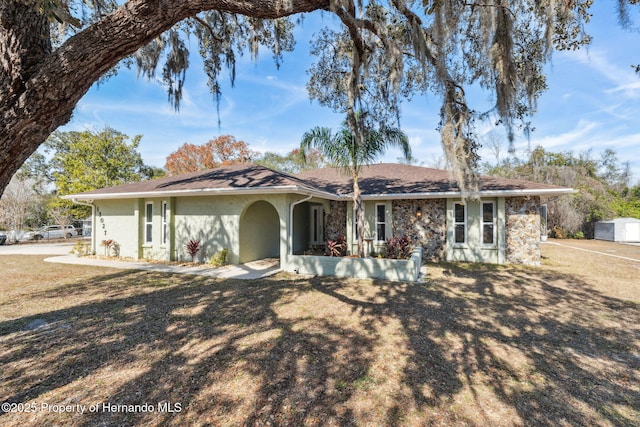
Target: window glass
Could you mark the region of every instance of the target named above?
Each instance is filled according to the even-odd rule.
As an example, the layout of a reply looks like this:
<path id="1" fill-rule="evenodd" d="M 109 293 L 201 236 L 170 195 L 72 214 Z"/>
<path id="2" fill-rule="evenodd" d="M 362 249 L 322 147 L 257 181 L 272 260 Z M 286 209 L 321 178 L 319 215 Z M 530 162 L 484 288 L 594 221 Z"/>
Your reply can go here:
<path id="1" fill-rule="evenodd" d="M 493 222 L 493 215 L 494 217 L 493 207 L 494 207 L 493 203 L 483 203 L 483 222 Z"/>
<path id="2" fill-rule="evenodd" d="M 354 241 L 357 241 L 358 239 L 358 233 L 357 214 L 354 205 L 353 212 L 353 231 Z"/>
<path id="3" fill-rule="evenodd" d="M 455 222 L 458 223 L 464 223 L 465 221 L 465 205 L 464 205 L 460 203 L 456 203 L 455 206 Z"/>
<path id="4" fill-rule="evenodd" d="M 162 205 L 162 243 L 165 244 L 167 243 L 168 229 L 168 206 L 167 202 L 163 202 Z"/>
<path id="5" fill-rule="evenodd" d="M 153 209 L 153 205 L 152 203 L 148 203 L 146 204 L 145 215 L 145 242 L 147 243 L 151 243 L 152 241 L 152 229 Z"/>
<path id="6" fill-rule="evenodd" d="M 454 242 L 460 244 L 466 243 L 466 206 L 461 203 L 455 203 L 454 208 L 455 223 L 454 226 Z"/>
<path id="7" fill-rule="evenodd" d="M 386 218 L 385 211 L 386 213 L 386 208 L 385 204 L 376 204 L 376 241 L 384 241 L 386 237 Z"/>
<path id="8" fill-rule="evenodd" d="M 493 245 L 495 242 L 495 215 L 494 211 L 495 207 L 494 202 L 482 203 L 482 243 L 488 245 Z"/>
<path id="9" fill-rule="evenodd" d="M 455 229 L 455 243 L 465 243 L 465 226 L 462 224 L 456 224 Z"/>

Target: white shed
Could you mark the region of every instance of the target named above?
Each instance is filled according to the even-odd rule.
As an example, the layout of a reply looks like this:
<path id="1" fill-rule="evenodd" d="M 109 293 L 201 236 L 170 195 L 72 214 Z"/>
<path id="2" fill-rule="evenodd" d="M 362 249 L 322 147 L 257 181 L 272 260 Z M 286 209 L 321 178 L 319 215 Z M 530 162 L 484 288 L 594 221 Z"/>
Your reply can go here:
<path id="1" fill-rule="evenodd" d="M 619 218 L 609 221 L 600 221 L 595 224 L 595 239 L 619 242 L 640 242 L 640 220 L 633 218 Z"/>

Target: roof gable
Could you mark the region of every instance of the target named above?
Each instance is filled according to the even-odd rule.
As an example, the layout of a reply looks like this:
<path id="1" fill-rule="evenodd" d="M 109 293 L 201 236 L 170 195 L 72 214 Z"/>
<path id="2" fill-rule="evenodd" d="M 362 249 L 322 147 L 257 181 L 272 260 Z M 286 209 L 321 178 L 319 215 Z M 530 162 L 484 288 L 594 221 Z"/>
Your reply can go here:
<path id="1" fill-rule="evenodd" d="M 85 199 L 91 196 L 107 196 L 138 197 L 142 195 L 152 196 L 165 194 L 186 195 L 210 192 L 234 192 L 263 191 L 267 192 L 282 189 L 288 189 L 294 191 L 317 191 L 317 189 L 299 178 L 255 164 L 240 164 L 220 167 L 208 170 L 132 183 L 85 192 L 72 196 L 76 198 L 81 197 Z"/>

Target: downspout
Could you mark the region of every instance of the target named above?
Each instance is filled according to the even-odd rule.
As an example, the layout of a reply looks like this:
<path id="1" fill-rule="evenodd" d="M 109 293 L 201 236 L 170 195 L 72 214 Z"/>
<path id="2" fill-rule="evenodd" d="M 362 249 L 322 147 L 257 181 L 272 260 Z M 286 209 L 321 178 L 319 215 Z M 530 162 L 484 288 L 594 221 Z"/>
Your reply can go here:
<path id="1" fill-rule="evenodd" d="M 289 238 L 289 248 L 287 256 L 292 255 L 293 255 L 293 215 L 294 207 L 299 204 L 300 204 L 309 200 L 313 197 L 312 195 L 308 195 L 307 197 L 292 203 L 290 206 L 289 219 L 290 217 L 289 223 L 290 227 Z"/>
<path id="2" fill-rule="evenodd" d="M 92 210 L 91 213 L 92 224 L 91 245 L 91 250 L 92 254 L 96 254 L 96 239 L 95 241 L 97 227 L 96 229 L 95 212 L 95 205 L 93 205 L 93 200 L 91 199 L 87 202 L 82 202 L 75 198 L 70 199 L 73 203 L 85 206 L 90 206 Z"/>

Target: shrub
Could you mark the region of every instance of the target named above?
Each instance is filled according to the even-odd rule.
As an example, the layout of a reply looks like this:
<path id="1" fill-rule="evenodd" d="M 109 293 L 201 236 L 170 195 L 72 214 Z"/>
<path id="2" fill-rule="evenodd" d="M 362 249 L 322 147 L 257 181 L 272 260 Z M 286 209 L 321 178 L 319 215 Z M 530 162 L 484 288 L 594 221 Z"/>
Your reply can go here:
<path id="1" fill-rule="evenodd" d="M 396 259 L 408 259 L 411 254 L 411 240 L 405 236 L 400 237 L 393 237 L 385 241 L 384 254 L 385 258 Z"/>
<path id="2" fill-rule="evenodd" d="M 79 256 L 86 256 L 90 254 L 91 246 L 89 243 L 86 243 L 81 241 L 77 241 L 70 252 L 71 254 L 75 254 Z"/>
<path id="3" fill-rule="evenodd" d="M 195 258 L 197 254 L 201 251 L 202 248 L 200 239 L 194 240 L 196 239 L 190 239 L 185 246 L 185 251 L 187 255 L 191 257 L 191 261 L 195 263 Z"/>
<path id="4" fill-rule="evenodd" d="M 119 257 L 120 255 L 120 244 L 114 241 L 111 248 L 111 252 L 114 257 Z"/>
<path id="5" fill-rule="evenodd" d="M 210 264 L 214 266 L 215 267 L 219 267 L 224 265 L 227 264 L 228 249 L 226 248 L 225 248 L 213 255 L 210 260 Z"/>
<path id="6" fill-rule="evenodd" d="M 347 252 L 347 244 L 344 236 L 339 235 L 335 240 L 328 240 L 326 247 L 326 255 L 330 256 L 335 257 L 345 256 Z"/>

